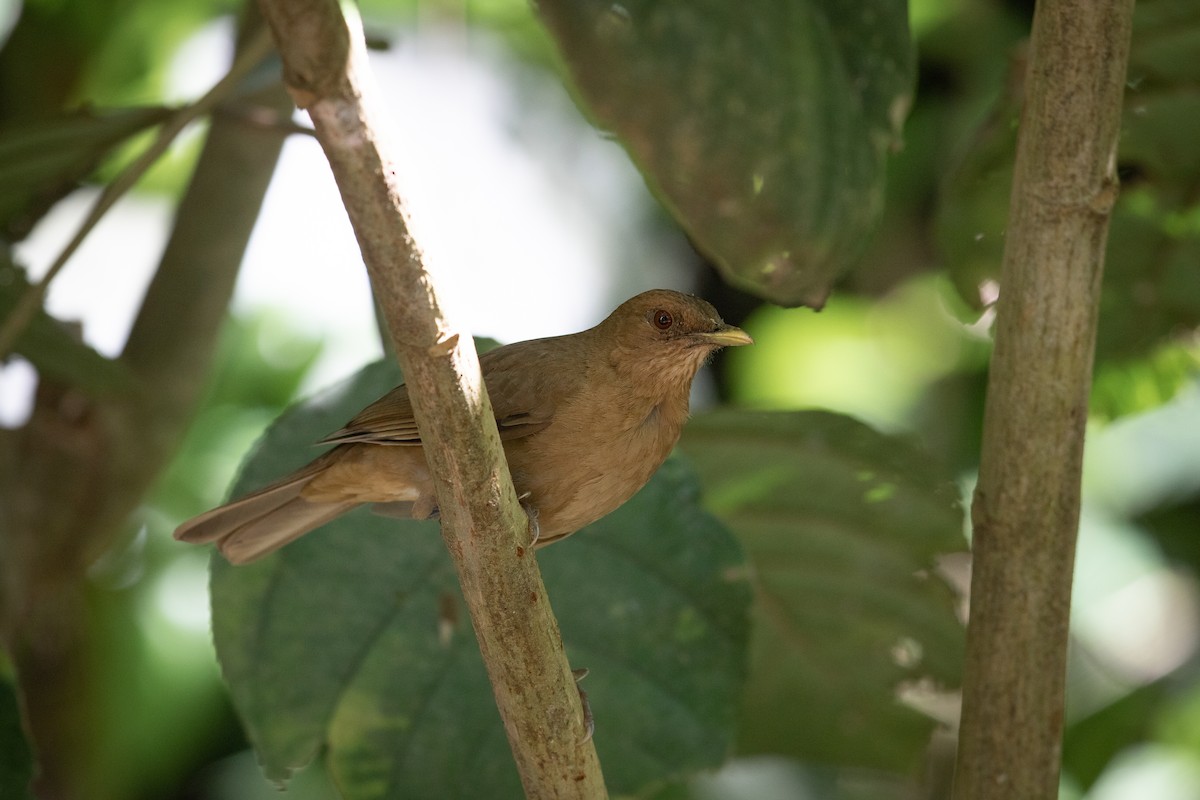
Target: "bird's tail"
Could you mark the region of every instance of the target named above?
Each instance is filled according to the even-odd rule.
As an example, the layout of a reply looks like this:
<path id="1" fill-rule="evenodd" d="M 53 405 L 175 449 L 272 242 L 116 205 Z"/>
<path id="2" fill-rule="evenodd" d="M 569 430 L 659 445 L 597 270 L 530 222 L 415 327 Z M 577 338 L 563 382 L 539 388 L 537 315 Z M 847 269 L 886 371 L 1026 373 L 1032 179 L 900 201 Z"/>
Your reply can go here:
<path id="1" fill-rule="evenodd" d="M 302 496 L 303 488 L 322 472 L 329 461 L 322 457 L 279 481 L 239 499 L 195 517 L 179 526 L 174 533 L 176 539 L 192 543 L 216 542 L 219 550 L 232 564 L 243 564 L 258 559 L 356 507 L 358 503 L 346 501 L 336 502 L 313 502 Z"/>

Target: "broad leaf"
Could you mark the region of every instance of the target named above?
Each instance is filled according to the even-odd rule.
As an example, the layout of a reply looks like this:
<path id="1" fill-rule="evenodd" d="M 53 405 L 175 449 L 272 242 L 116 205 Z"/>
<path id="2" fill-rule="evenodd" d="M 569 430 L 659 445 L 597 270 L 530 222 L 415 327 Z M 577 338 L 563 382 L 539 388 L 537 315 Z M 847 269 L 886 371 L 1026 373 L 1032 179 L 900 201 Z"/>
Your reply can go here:
<path id="1" fill-rule="evenodd" d="M 456 581 L 436 524 L 386 519 L 361 510 L 303 538 L 263 562 L 235 568 L 215 557 L 212 577 L 214 637 L 224 674 L 249 734 L 269 775 L 279 780 L 325 747 L 331 772 L 347 798 L 408 797 L 519 797 L 520 786 Z M 738 545 L 717 521 L 699 508 L 697 483 L 680 461 L 670 461 L 643 491 L 621 509 L 563 543 L 539 552 L 538 557 L 572 665 L 592 670 L 584 684 L 596 718 L 596 741 L 610 790 L 635 792 L 648 783 L 719 764 L 729 754 L 744 668 L 749 590 Z M 283 416 L 265 437 L 246 467 L 237 491 L 264 483 L 314 456 L 311 444 L 400 380 L 395 367 L 381 361 L 337 390 Z"/>
<path id="2" fill-rule="evenodd" d="M 964 549 L 963 516 L 955 486 L 907 442 L 882 435 L 850 418 L 822 412 L 725 412 L 700 415 L 684 430 L 683 449 L 700 472 L 707 505 L 737 533 L 752 562 L 757 592 L 749 677 L 739 735 L 739 750 L 746 753 L 780 753 L 805 761 L 911 771 L 928 741 L 933 722 L 896 701 L 901 686 L 928 681 L 937 686 L 955 686 L 959 680 L 964 639 L 950 590 L 933 572 L 936 556 Z"/>
<path id="3" fill-rule="evenodd" d="M 86 344 L 63 323 L 39 309 L 16 342 L 15 351 L 35 366 L 39 373 L 94 393 L 109 391 L 128 385 L 131 378 L 123 363 L 105 357 Z M 0 253 L 0 320 L 6 319 L 30 287 L 23 271 L 11 264 Z"/>
<path id="4" fill-rule="evenodd" d="M 129 108 L 100 111 L 80 111 L 54 118 L 0 128 L 0 185 L 5 189 L 0 195 L 0 239 L 12 242 L 22 239 L 53 204 L 78 186 L 115 147 L 130 136 L 162 121 L 170 111 L 162 108 Z"/>
<path id="5" fill-rule="evenodd" d="M 600 125 L 618 135 L 656 193 L 731 283 L 783 305 L 822 305 L 837 274 L 861 254 L 882 210 L 885 154 L 894 145 L 911 100 L 914 62 L 907 24 L 907 3 L 897 0 L 869 4 L 796 0 L 734 4 L 712 0 L 627 0 L 620 2 L 540 0 L 535 7 L 556 40 L 585 104 Z"/>
<path id="6" fill-rule="evenodd" d="M 1096 353 L 1099 360 L 1141 355 L 1170 335 L 1188 331 L 1200 322 L 1200 200 L 1200 100 L 1200 5 L 1191 0 L 1146 0 L 1137 4 L 1118 155 L 1122 190 L 1110 224 Z M 938 240 L 960 293 L 970 304 L 980 305 L 980 283 L 998 279 L 1003 254 L 1020 106 L 1021 82 L 1019 73 L 950 174 L 939 209 Z"/>

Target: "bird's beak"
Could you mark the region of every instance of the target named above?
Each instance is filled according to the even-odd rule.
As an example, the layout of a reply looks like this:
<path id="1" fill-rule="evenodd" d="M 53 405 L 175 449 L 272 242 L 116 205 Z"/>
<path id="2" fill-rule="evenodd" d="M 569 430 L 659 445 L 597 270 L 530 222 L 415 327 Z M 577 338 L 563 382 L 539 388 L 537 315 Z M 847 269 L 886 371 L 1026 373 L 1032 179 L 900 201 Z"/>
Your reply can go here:
<path id="1" fill-rule="evenodd" d="M 717 346 L 737 346 L 753 344 L 752 338 L 742 330 L 734 326 L 726 325 L 713 332 L 697 334 L 698 338 Z"/>

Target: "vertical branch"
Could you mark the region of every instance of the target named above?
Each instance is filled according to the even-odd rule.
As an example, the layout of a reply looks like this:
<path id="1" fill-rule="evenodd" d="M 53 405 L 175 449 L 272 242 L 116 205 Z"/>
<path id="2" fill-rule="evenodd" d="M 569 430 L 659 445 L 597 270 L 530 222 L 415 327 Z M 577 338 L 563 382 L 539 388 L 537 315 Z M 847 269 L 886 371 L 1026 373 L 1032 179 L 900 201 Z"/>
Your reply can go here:
<path id="1" fill-rule="evenodd" d="M 1013 798 L 1054 800 L 1058 794 L 1070 596 L 1080 499 L 1080 475 L 1103 261 L 1110 212 L 1116 197 L 1115 156 L 1134 0 L 1040 0 L 1035 13 L 1002 276 L 1002 289 L 985 413 L 981 468 L 974 504 L 974 562 L 955 800 Z"/>
<path id="2" fill-rule="evenodd" d="M 393 165 L 384 150 L 361 30 L 347 21 L 336 0 L 259 0 L 284 61 L 285 82 L 300 107 L 307 108 L 338 185 L 405 375 L 437 489 L 444 537 L 458 575 L 526 795 L 538 798 L 604 798 L 605 789 L 594 745 L 585 739 L 580 701 L 528 537 L 526 516 L 519 508 L 470 336 L 446 318 L 421 252 L 410 231 L 410 219 Z"/>

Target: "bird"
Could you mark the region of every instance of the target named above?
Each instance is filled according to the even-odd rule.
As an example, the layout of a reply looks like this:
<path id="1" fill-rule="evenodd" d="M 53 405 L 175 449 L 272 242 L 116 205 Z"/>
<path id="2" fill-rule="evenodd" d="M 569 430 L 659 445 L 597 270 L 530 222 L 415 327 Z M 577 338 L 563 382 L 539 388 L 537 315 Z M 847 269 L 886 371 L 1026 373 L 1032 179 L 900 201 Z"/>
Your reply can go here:
<path id="1" fill-rule="evenodd" d="M 701 367 L 722 347 L 753 344 L 749 334 L 724 322 L 713 306 L 699 297 L 657 288 L 629 298 L 596 326 L 576 333 L 511 343 L 481 355 L 480 366 L 516 492 L 530 519 L 533 544 L 539 548 L 560 540 L 617 509 L 647 483 L 672 450 L 689 415 L 690 386 Z M 184 522 L 175 530 L 175 538 L 190 543 L 213 543 L 233 565 L 251 562 L 363 504 L 390 515 L 426 519 L 439 516 L 434 486 L 406 384 L 401 384 L 361 411 L 343 427 L 318 442 L 334 446 L 303 467 L 261 489 Z"/>

